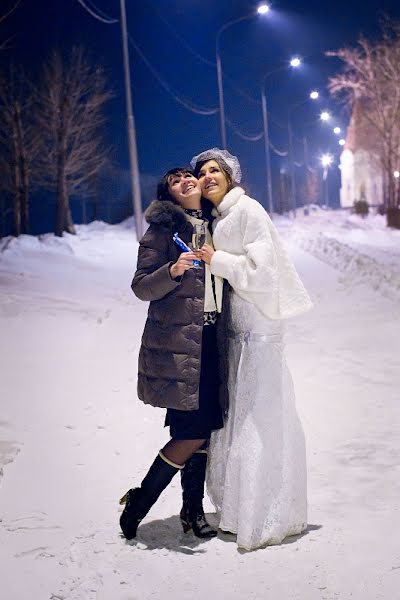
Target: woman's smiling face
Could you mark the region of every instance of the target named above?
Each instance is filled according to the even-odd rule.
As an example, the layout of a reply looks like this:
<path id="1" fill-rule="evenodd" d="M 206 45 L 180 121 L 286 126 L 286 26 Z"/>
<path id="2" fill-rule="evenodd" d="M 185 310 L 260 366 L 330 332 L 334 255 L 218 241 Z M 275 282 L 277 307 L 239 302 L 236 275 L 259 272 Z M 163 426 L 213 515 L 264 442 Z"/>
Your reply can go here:
<path id="1" fill-rule="evenodd" d="M 224 173 L 216 160 L 212 159 L 203 164 L 198 174 L 198 178 L 200 182 L 203 197 L 209 200 L 215 205 L 219 204 L 228 191 L 229 184 Z"/>
<path id="2" fill-rule="evenodd" d="M 168 186 L 169 192 L 176 202 L 184 208 L 197 208 L 200 204 L 201 191 L 198 179 L 188 172 L 182 172 L 170 175 L 168 178 Z"/>

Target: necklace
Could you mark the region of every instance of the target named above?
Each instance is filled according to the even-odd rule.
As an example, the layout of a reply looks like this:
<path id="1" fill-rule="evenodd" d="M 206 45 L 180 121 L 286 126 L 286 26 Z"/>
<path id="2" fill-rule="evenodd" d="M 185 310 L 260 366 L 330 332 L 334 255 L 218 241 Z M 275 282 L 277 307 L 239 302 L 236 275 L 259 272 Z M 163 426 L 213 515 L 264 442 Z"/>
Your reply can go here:
<path id="1" fill-rule="evenodd" d="M 184 208 L 184 212 L 189 215 L 196 218 L 201 219 L 203 219 L 202 208 L 198 209 Z"/>

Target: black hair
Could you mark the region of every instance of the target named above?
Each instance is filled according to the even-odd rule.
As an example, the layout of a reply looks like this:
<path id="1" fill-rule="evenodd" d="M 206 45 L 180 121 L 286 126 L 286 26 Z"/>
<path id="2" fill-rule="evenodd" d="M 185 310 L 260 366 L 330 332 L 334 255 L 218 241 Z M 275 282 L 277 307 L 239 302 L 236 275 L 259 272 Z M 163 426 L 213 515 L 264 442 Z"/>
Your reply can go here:
<path id="1" fill-rule="evenodd" d="M 161 201 L 170 201 L 177 204 L 176 200 L 172 196 L 169 189 L 169 181 L 170 176 L 175 175 L 182 175 L 189 174 L 194 175 L 193 171 L 185 167 L 176 167 L 166 172 L 159 182 L 157 186 L 157 199 Z"/>

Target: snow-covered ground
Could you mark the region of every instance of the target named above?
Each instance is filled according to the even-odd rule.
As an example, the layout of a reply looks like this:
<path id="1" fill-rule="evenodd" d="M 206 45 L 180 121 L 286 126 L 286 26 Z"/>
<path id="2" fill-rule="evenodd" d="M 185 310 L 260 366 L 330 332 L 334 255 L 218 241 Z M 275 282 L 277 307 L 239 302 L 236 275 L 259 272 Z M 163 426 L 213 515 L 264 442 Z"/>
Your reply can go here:
<path id="1" fill-rule="evenodd" d="M 159 448 L 169 439 L 163 424 L 163 411 L 145 406 L 136 399 L 136 362 L 147 306 L 135 298 L 129 288 L 136 261 L 137 244 L 129 222 L 115 227 L 99 223 L 78 227 L 78 235 L 56 239 L 51 235 L 0 240 L 1 413 L 0 418 L 0 587 L 2 600 L 121 600 L 226 598 L 236 600 L 394 600 L 400 597 L 400 546 L 398 542 L 400 494 L 400 286 L 400 233 L 386 230 L 380 217 L 362 219 L 339 212 L 318 212 L 308 217 L 299 216 L 294 222 L 281 218 L 276 221 L 316 305 L 312 313 L 288 323 L 288 358 L 295 381 L 299 409 L 308 442 L 309 486 L 309 529 L 305 535 L 287 540 L 284 544 L 248 553 L 238 551 L 233 538 L 225 535 L 206 542 L 181 533 L 178 517 L 180 506 L 180 483 L 177 477 L 139 528 L 138 540 L 128 543 L 119 535 L 119 496 L 141 479 Z"/>

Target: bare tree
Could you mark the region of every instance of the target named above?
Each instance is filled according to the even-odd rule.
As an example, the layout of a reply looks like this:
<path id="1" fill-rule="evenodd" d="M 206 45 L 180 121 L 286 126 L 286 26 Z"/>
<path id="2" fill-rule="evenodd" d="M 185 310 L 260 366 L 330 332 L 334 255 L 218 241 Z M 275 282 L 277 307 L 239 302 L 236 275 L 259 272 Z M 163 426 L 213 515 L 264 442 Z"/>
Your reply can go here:
<path id="1" fill-rule="evenodd" d="M 62 236 L 64 230 L 75 234 L 70 205 L 70 196 L 87 197 L 95 193 L 94 176 L 101 168 L 107 158 L 108 150 L 102 145 L 101 128 L 104 122 L 104 106 L 112 94 L 107 90 L 104 73 L 100 67 L 92 65 L 82 48 L 74 47 L 66 60 L 59 51 L 54 52 L 44 68 L 40 86 L 37 90 L 37 118 L 41 131 L 45 150 L 42 154 L 40 184 L 45 187 L 57 192 L 57 211 L 55 227 L 55 235 Z"/>
<path id="2" fill-rule="evenodd" d="M 387 190 L 386 203 L 388 209 L 397 210 L 398 198 L 393 172 L 399 170 L 400 160 L 400 23 L 386 20 L 382 24 L 382 31 L 381 38 L 377 41 L 372 42 L 363 37 L 359 39 L 357 48 L 342 48 L 336 51 L 326 53 L 342 60 L 344 64 L 344 71 L 336 75 L 330 79 L 329 87 L 332 94 L 341 97 L 347 105 L 354 106 L 357 102 L 362 108 L 362 116 L 364 123 L 364 129 L 371 131 L 374 144 L 370 140 L 371 149 L 379 158 L 384 176 Z"/>
<path id="3" fill-rule="evenodd" d="M 34 125 L 30 117 L 32 101 L 28 84 L 21 70 L 15 67 L 11 67 L 0 76 L 0 190 L 11 195 L 14 219 L 14 234 L 29 233 L 29 200 L 33 162 L 39 150 L 39 142 Z"/>

